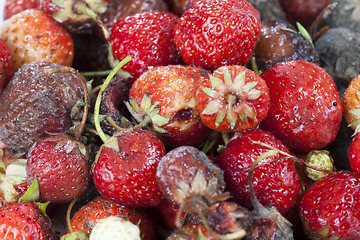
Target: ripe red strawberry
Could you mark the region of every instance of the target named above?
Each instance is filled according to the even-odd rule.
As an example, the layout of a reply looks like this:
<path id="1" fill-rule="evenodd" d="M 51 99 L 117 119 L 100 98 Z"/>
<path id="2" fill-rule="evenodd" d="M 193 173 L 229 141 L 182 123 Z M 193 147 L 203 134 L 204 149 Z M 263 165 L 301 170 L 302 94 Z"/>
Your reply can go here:
<path id="1" fill-rule="evenodd" d="M 5 1 L 4 14 L 4 20 L 5 20 L 16 14 L 28 9 L 37 9 L 46 12 L 47 14 L 51 14 L 55 11 L 59 9 L 56 4 L 53 3 L 52 0 L 40 0 L 42 1 L 36 0 L 7 0 Z"/>
<path id="2" fill-rule="evenodd" d="M 68 202 L 84 193 L 88 186 L 91 179 L 89 157 L 88 149 L 79 141 L 73 140 L 66 134 L 59 134 L 44 139 L 38 140 L 30 149 L 27 155 L 26 172 L 27 170 L 27 181 L 30 185 L 34 180 L 36 175 L 38 176 L 41 200 L 50 201 L 56 203 Z"/>
<path id="3" fill-rule="evenodd" d="M 204 79 L 201 84 L 196 93 L 196 100 L 201 119 L 210 128 L 223 132 L 231 131 L 240 132 L 258 126 L 262 120 L 266 117 L 270 106 L 269 90 L 264 80 L 251 70 L 239 65 L 226 66 L 216 69 L 208 79 Z"/>
<path id="4" fill-rule="evenodd" d="M 242 205 L 252 209 L 248 180 L 248 170 L 252 165 L 262 154 L 272 149 L 253 142 L 254 141 L 262 142 L 289 154 L 289 151 L 281 142 L 270 133 L 261 129 L 253 129 L 234 136 L 227 145 L 220 153 L 217 160 L 218 166 L 224 170 L 224 174 L 227 190 L 231 192 L 235 201 Z M 296 197 L 300 190 L 300 182 L 297 174 L 295 170 L 294 161 L 290 159 L 277 160 L 270 163 L 265 163 L 271 160 L 285 156 L 278 152 L 275 156 L 270 156 L 260 162 L 260 164 L 265 164 L 256 168 L 253 173 L 253 183 L 255 194 L 261 204 L 267 207 L 272 206 L 276 207 L 280 213 L 284 213 L 291 208 L 295 201 Z"/>
<path id="5" fill-rule="evenodd" d="M 113 26 L 110 40 L 114 55 L 117 59 L 121 60 L 130 54 L 133 60 L 123 67 L 123 70 L 128 72 L 133 76 L 133 81 L 129 81 L 129 85 L 150 67 L 158 66 L 162 66 L 182 63 L 181 56 L 174 43 L 174 32 L 175 26 L 178 20 L 177 16 L 168 12 L 147 12 L 128 16 L 127 18 L 121 19 Z"/>
<path id="6" fill-rule="evenodd" d="M 347 124 L 355 131 L 360 122 L 360 96 L 359 92 L 360 86 L 360 75 L 359 75 L 353 79 L 352 80 L 346 89 L 342 98 L 342 102 L 344 107 L 344 118 Z"/>
<path id="7" fill-rule="evenodd" d="M 153 130 L 158 133 L 168 142 L 174 146 L 179 146 L 186 145 L 197 146 L 203 142 L 211 131 L 202 121 L 199 115 L 195 98 L 196 90 L 202 80 L 208 79 L 208 71 L 202 69 L 197 67 L 177 65 L 170 65 L 149 69 L 135 81 L 130 91 L 130 98 L 128 107 L 135 119 L 139 122 L 143 122 L 145 118 L 150 118 Z"/>
<path id="8" fill-rule="evenodd" d="M 97 154 L 92 169 L 94 182 L 99 192 L 103 195 L 121 204 L 132 206 L 154 206 L 159 205 L 163 197 L 155 179 L 156 169 L 161 157 L 165 155 L 165 148 L 162 142 L 150 131 L 138 129 L 140 130 L 127 131 L 116 133 L 103 144 Z"/>
<path id="9" fill-rule="evenodd" d="M 303 222 L 305 233 L 312 239 L 359 239 L 360 237 L 359 229 L 360 225 L 360 215 L 358 210 L 360 206 L 360 174 L 344 170 L 333 174 L 324 178 L 313 184 L 311 188 L 306 192 L 299 203 L 300 215 Z"/>
<path id="10" fill-rule="evenodd" d="M 271 105 L 267 116 L 260 125 L 260 127 L 272 133 L 289 148 L 292 152 L 307 152 L 311 150 L 323 148 L 332 142 L 335 138 L 339 130 L 343 112 L 343 108 L 340 97 L 335 84 L 331 76 L 322 68 L 313 63 L 300 60 L 290 60 L 278 64 L 261 74 L 261 76 L 266 82 L 269 89 Z"/>
<path id="11" fill-rule="evenodd" d="M 54 240 L 58 239 L 58 238 L 52 229 L 50 220 L 47 218 L 37 204 L 33 203 L 27 203 L 24 202 L 20 203 L 13 203 L 3 207 L 0 207 L 0 239 L 15 239 L 30 240 L 34 239 L 41 240 Z"/>
<path id="12" fill-rule="evenodd" d="M 353 137 L 349 146 L 348 152 L 348 156 L 351 169 L 355 172 L 360 173 L 360 134 L 357 132 Z"/>
<path id="13" fill-rule="evenodd" d="M 135 224 L 139 224 L 140 232 L 143 240 L 150 240 L 159 239 L 158 233 L 155 226 L 151 216 L 147 209 L 131 207 L 122 205 L 110 200 L 103 196 L 97 196 L 90 201 L 85 205 L 75 212 L 71 220 L 71 224 L 73 231 L 82 230 L 88 233 L 90 233 L 93 227 L 102 219 L 104 219 L 110 216 L 115 216 L 123 218 L 130 221 Z"/>
<path id="14" fill-rule="evenodd" d="M 208 69 L 215 69 L 225 65 L 245 65 L 250 61 L 261 26 L 260 16 L 259 13 L 251 4 L 244 0 L 213 0 L 209 1 L 202 1 L 195 6 L 189 9 L 181 16 L 175 29 L 175 43 L 186 63 Z"/>
<path id="15" fill-rule="evenodd" d="M 14 73 L 13 68 L 13 63 L 11 54 L 9 49 L 6 44 L 4 40 L 0 38 L 0 92 L 5 87 L 6 87 Z"/>
<path id="16" fill-rule="evenodd" d="M 73 42 L 71 37 L 64 27 L 63 27 L 51 17 L 39 10 L 29 9 L 13 16 L 3 22 L 0 35 L 8 47 L 12 56 L 15 71 L 25 63 L 46 61 L 47 62 L 56 63 L 67 66 L 71 66 L 73 58 Z"/>

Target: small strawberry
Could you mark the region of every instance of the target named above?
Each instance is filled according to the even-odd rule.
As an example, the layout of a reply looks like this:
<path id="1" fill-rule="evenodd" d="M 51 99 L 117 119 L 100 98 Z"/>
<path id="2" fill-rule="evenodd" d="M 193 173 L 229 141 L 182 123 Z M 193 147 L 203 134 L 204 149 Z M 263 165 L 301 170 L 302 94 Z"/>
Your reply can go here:
<path id="1" fill-rule="evenodd" d="M 346 89 L 342 98 L 342 102 L 344 107 L 344 116 L 346 123 L 352 128 L 350 129 L 356 130 L 356 129 L 360 122 L 360 75 L 358 75 L 358 76 L 353 79 L 352 79 L 350 83 Z"/>
<path id="2" fill-rule="evenodd" d="M 163 197 L 155 178 L 156 170 L 157 166 L 161 159 L 166 153 L 164 144 L 151 132 L 146 130 L 138 129 L 138 130 L 118 132 L 108 139 L 101 147 L 96 156 L 92 169 L 94 182 L 99 192 L 110 199 L 122 204 L 130 206 L 145 206 L 149 207 L 159 205 Z"/>
<path id="3" fill-rule="evenodd" d="M 360 174 L 344 170 L 326 177 L 313 184 L 311 188 L 304 194 L 299 204 L 300 214 L 304 227 L 305 233 L 312 239 L 360 239 L 360 234 L 358 230 L 360 226 L 360 216 L 358 210 L 360 206 L 360 189 Z"/>
<path id="4" fill-rule="evenodd" d="M 11 17 L 3 22 L 0 32 L 0 36 L 4 40 L 10 51 L 13 61 L 14 72 L 25 63 L 45 61 L 47 62 L 56 63 L 67 66 L 71 66 L 73 59 L 73 42 L 69 33 L 59 23 L 42 11 L 33 9 L 29 9 L 21 12 Z"/>
<path id="5" fill-rule="evenodd" d="M 226 184 L 227 190 L 231 192 L 236 202 L 249 208 L 252 208 L 248 180 L 249 169 L 252 165 L 262 154 L 271 150 L 267 147 L 254 142 L 259 142 L 267 144 L 288 154 L 289 150 L 274 136 L 270 133 L 261 129 L 253 129 L 234 136 L 223 150 L 219 154 L 217 161 L 218 166 L 223 170 Z M 281 152 L 274 156 L 270 156 L 262 161 L 258 167 L 253 171 L 253 183 L 256 196 L 261 204 L 267 207 L 272 206 L 276 207 L 280 213 L 284 213 L 293 206 L 297 195 L 300 190 L 300 183 L 299 178 L 295 170 L 294 161 L 291 159 L 282 159 L 267 163 L 267 162 L 284 156 Z"/>
<path id="6" fill-rule="evenodd" d="M 10 51 L 10 50 L 7 46 L 4 40 L 0 38 L 0 93 L 4 87 L 5 88 L 8 84 L 10 80 L 13 75 L 14 71 L 13 70 L 13 64 L 12 57 Z"/>
<path id="7" fill-rule="evenodd" d="M 177 65 L 170 65 L 168 66 L 162 66 L 148 70 L 135 81 L 130 91 L 130 96 L 128 108 L 135 119 L 139 122 L 143 122 L 145 119 L 150 118 L 152 129 L 163 137 L 168 142 L 174 146 L 190 145 L 195 146 L 202 144 L 211 131 L 201 120 L 197 106 L 195 94 L 200 82 L 208 78 L 208 71 L 202 69 L 197 67 Z"/>
<path id="8" fill-rule="evenodd" d="M 269 90 L 264 80 L 252 71 L 239 65 L 221 67 L 215 70 L 209 78 L 201 81 L 201 85 L 196 92 L 196 100 L 201 119 L 210 128 L 224 132 L 228 131 L 239 132 L 258 126 L 262 120 L 266 117 L 270 106 Z"/>
<path id="9" fill-rule="evenodd" d="M 225 65 L 245 65 L 250 61 L 257 39 L 261 27 L 260 14 L 251 4 L 244 0 L 212 0 L 210 1 L 202 1 L 183 13 L 178 22 L 175 29 L 175 43 L 186 63 L 208 69 L 213 70 Z"/>
<path id="10" fill-rule="evenodd" d="M 74 231 L 82 230 L 90 234 L 95 225 L 102 219 L 105 219 L 111 216 L 121 217 L 122 218 L 130 221 L 134 224 L 139 224 L 140 232 L 143 240 L 150 240 L 159 239 L 158 233 L 149 211 L 147 209 L 131 207 L 127 206 L 121 205 L 103 196 L 96 196 L 86 204 L 76 211 L 71 219 L 71 226 Z"/>
<path id="11" fill-rule="evenodd" d="M 27 164 L 26 162 L 27 180 L 28 184 L 31 184 L 37 175 L 39 180 L 40 195 L 42 200 L 57 203 L 67 202 L 81 195 L 87 188 L 91 179 L 89 157 L 88 149 L 79 141 L 71 139 L 68 135 L 63 133 L 39 140 L 32 146 L 27 154 Z"/>
<path id="12" fill-rule="evenodd" d="M 305 162 L 314 167 L 328 171 L 335 171 L 334 162 L 333 158 L 331 156 L 329 151 L 325 150 L 311 150 L 307 155 L 305 161 Z M 316 170 L 309 167 L 304 167 L 304 171 L 308 177 L 314 181 L 318 181 L 326 176 L 330 175 L 330 173 Z"/>
<path id="13" fill-rule="evenodd" d="M 30 240 L 34 239 L 41 240 L 57 240 L 58 238 L 52 229 L 51 222 L 46 216 L 41 208 L 37 204 L 33 203 L 27 203 L 24 202 L 20 203 L 13 203 L 3 207 L 0 207 L 0 239 L 15 239 Z"/>
<path id="14" fill-rule="evenodd" d="M 130 221 L 116 216 L 109 216 L 108 218 L 102 219 L 97 223 L 95 225 L 90 234 L 89 239 L 94 240 L 101 240 L 105 239 L 110 240 L 129 240 L 127 239 L 136 240 L 141 240 L 140 235 L 140 231 L 139 227 Z"/>
<path id="15" fill-rule="evenodd" d="M 117 59 L 121 60 L 130 54 L 133 60 L 123 67 L 123 70 L 128 72 L 133 76 L 133 81 L 137 78 L 150 67 L 178 64 L 182 63 L 181 56 L 176 47 L 174 41 L 174 32 L 175 26 L 178 20 L 177 16 L 168 12 L 147 12 L 128 16 L 127 18 L 121 19 L 114 25 L 112 29 L 110 41 L 114 55 Z M 130 85 L 133 83 L 130 80 Z"/>
<path id="16" fill-rule="evenodd" d="M 343 108 L 340 97 L 333 79 L 324 69 L 313 63 L 300 60 L 290 60 L 278 64 L 261 74 L 261 76 L 266 82 L 269 89 L 271 105 L 266 118 L 261 122 L 260 127 L 272 133 L 289 148 L 292 152 L 307 152 L 311 150 L 323 148 L 332 142 L 335 138 L 339 130 L 343 112 Z"/>

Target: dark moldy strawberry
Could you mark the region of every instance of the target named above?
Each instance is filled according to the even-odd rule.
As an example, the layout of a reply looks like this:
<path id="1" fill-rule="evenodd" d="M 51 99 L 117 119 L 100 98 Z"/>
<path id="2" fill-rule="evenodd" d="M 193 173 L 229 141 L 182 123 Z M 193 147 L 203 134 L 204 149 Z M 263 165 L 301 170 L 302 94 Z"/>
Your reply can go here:
<path id="1" fill-rule="evenodd" d="M 0 99 L 1 104 L 0 107 L 0 140 L 8 146 L 11 150 L 26 152 L 40 138 L 49 136 L 49 133 L 57 133 L 66 131 L 71 126 L 71 121 L 70 116 L 71 108 L 75 106 L 77 102 L 83 98 L 84 88 L 83 90 L 82 80 L 72 73 L 51 73 L 54 71 L 65 67 L 57 64 L 35 62 L 23 65 L 14 75 L 8 86 L 1 92 Z"/>
<path id="2" fill-rule="evenodd" d="M 162 0 L 112 0 L 109 5 L 108 9 L 104 13 L 100 15 L 101 19 L 110 32 L 114 24 L 119 20 L 128 16 L 144 12 L 166 12 L 169 10 L 167 4 Z"/>
<path id="3" fill-rule="evenodd" d="M 248 2 L 252 4 L 255 9 L 259 11 L 261 20 L 264 21 L 270 20 L 274 20 L 287 21 L 283 10 L 280 5 L 278 0 L 265 0 L 267 1 L 261 0 L 248 0 Z"/>
<path id="4" fill-rule="evenodd" d="M 326 31 L 315 43 L 315 47 L 320 57 L 321 62 L 321 66 L 333 77 L 338 89 L 341 97 L 345 89 L 349 84 L 360 72 L 360 64 L 359 60 L 360 52 L 360 33 L 350 30 L 346 28 L 341 27 L 339 28 L 331 28 Z"/>
<path id="5" fill-rule="evenodd" d="M 262 21 L 260 33 L 253 53 L 258 67 L 260 71 L 264 71 L 272 67 L 278 63 L 288 60 L 302 60 L 310 62 L 313 62 L 318 65 L 321 63 L 317 52 L 313 45 L 301 35 L 295 27 L 286 21 L 272 20 Z"/>

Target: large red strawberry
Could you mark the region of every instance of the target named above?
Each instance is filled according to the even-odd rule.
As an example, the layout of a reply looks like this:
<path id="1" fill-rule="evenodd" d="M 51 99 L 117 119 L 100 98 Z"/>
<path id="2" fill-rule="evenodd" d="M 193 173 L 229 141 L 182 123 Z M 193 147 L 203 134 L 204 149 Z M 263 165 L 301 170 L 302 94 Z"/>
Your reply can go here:
<path id="1" fill-rule="evenodd" d="M 60 134 L 39 140 L 32 146 L 27 154 L 27 158 L 26 167 L 28 184 L 31 184 L 37 175 L 39 181 L 40 195 L 42 200 L 49 201 L 57 203 L 68 202 L 84 193 L 88 186 L 91 179 L 89 157 L 88 149 L 79 141 L 74 140 L 66 134 Z"/>
<path id="2" fill-rule="evenodd" d="M 198 67 L 177 65 L 169 65 L 150 69 L 140 76 L 134 83 L 130 91 L 130 98 L 128 107 L 135 119 L 139 122 L 143 122 L 145 118 L 150 118 L 152 126 L 155 132 L 159 133 L 164 139 L 174 146 L 190 145 L 197 146 L 204 142 L 204 141 L 211 131 L 201 120 L 197 106 L 195 94 L 200 82 L 208 78 L 208 71 Z"/>
<path id="3" fill-rule="evenodd" d="M 1 38 L 4 40 L 9 49 L 12 56 L 15 71 L 25 63 L 38 62 L 44 61 L 68 66 L 72 66 L 74 46 L 71 36 L 64 27 L 63 27 L 51 17 L 42 11 L 34 9 L 28 9 L 10 17 L 2 23 L 2 27 L 0 33 Z"/>
<path id="4" fill-rule="evenodd" d="M 178 20 L 177 16 L 168 12 L 147 12 L 128 16 L 127 18 L 121 19 L 113 26 L 110 40 L 114 55 L 117 59 L 121 60 L 130 54 L 132 57 L 132 61 L 125 65 L 123 69 L 131 74 L 133 78 L 133 82 L 137 78 L 150 67 L 158 66 L 162 66 L 182 63 L 181 56 L 176 47 L 174 41 L 174 32 L 175 26 Z M 129 84 L 133 84 L 131 80 Z"/>
<path id="5" fill-rule="evenodd" d="M 270 102 L 269 91 L 266 82 L 260 77 L 252 71 L 239 65 L 221 67 L 215 70 L 209 78 L 203 80 L 196 93 L 196 100 L 201 119 L 208 127 L 222 132 L 226 132 L 230 131 L 239 132 L 258 126 L 262 120 L 266 117 L 270 106 Z"/>
<path id="6" fill-rule="evenodd" d="M 13 68 L 13 63 L 11 54 L 9 49 L 6 44 L 4 40 L 0 38 L 0 92 L 5 87 L 6 87 L 14 73 Z"/>
<path id="7" fill-rule="evenodd" d="M 360 134 L 357 132 L 353 137 L 349 146 L 348 153 L 349 162 L 352 170 L 355 172 L 360 173 Z"/>
<path id="8" fill-rule="evenodd" d="M 251 4 L 244 0 L 212 0 L 210 1 L 202 1 L 186 11 L 180 18 L 175 30 L 175 43 L 179 50 L 185 62 L 190 64 L 208 69 L 215 69 L 225 65 L 245 65 L 250 61 L 261 26 L 260 17 L 259 13 Z"/>
<path id="9" fill-rule="evenodd" d="M 260 127 L 272 133 L 288 147 L 292 152 L 307 152 L 314 149 L 319 149 L 324 147 L 331 143 L 335 138 L 339 130 L 343 112 L 343 106 L 335 84 L 331 76 L 322 68 L 313 63 L 300 60 L 290 60 L 278 64 L 261 74 L 261 76 L 266 82 L 269 89 L 271 105 L 267 116 L 260 125 Z"/>
<path id="10" fill-rule="evenodd" d="M 289 154 L 289 150 L 276 138 L 270 133 L 261 129 L 253 129 L 234 136 L 227 145 L 220 153 L 217 160 L 217 164 L 224 170 L 224 176 L 227 188 L 232 194 L 239 204 L 252 208 L 248 180 L 249 169 L 256 160 L 265 152 L 269 152 L 275 148 Z M 294 161 L 291 159 L 285 159 L 270 161 L 285 156 L 279 152 L 274 152 L 260 162 L 258 167 L 253 171 L 253 181 L 254 191 L 260 203 L 266 207 L 273 206 L 277 208 L 280 213 L 284 213 L 292 207 L 300 190 L 300 183 L 299 178 L 295 170 Z M 270 148 L 254 142 L 255 141 L 272 146 Z"/>
<path id="11" fill-rule="evenodd" d="M 159 239 L 158 233 L 156 229 L 155 225 L 149 212 L 147 209 L 125 206 L 117 203 L 103 196 L 97 196 L 93 198 L 93 199 L 76 211 L 70 221 L 73 231 L 81 230 L 90 233 L 93 227 L 102 219 L 112 216 L 116 216 L 130 221 L 135 224 L 139 224 L 140 232 L 143 240 L 152 240 Z M 69 232 L 69 229 L 66 231 Z"/>
<path id="12" fill-rule="evenodd" d="M 40 240 L 57 240 L 58 238 L 52 229 L 51 223 L 38 205 L 34 203 L 13 203 L 3 207 L 0 207 L 0 239 L 14 239 L 31 240 L 35 239 Z"/>
<path id="13" fill-rule="evenodd" d="M 156 169 L 161 157 L 165 155 L 165 148 L 163 143 L 150 131 L 138 129 L 138 130 L 120 132 L 116 133 L 103 144 L 98 152 L 92 168 L 94 182 L 99 192 L 103 195 L 119 203 L 130 206 L 145 206 L 149 207 L 159 205 L 163 197 L 159 189 L 158 184 L 155 179 Z"/>
<path id="14" fill-rule="evenodd" d="M 305 233 L 312 239 L 359 239 L 360 237 L 359 229 L 360 225 L 360 215 L 358 210 L 360 206 L 360 174 L 344 170 L 333 174 L 320 180 L 312 185 L 312 186 L 304 195 L 299 203 L 300 215 L 304 225 Z"/>

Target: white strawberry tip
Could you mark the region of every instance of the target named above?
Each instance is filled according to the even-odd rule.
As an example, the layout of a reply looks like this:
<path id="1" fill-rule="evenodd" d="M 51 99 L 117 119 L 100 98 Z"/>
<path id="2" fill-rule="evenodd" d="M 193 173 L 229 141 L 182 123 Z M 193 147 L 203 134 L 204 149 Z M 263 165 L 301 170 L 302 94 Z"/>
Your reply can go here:
<path id="1" fill-rule="evenodd" d="M 115 216 L 111 216 L 104 219 L 102 219 L 97 223 L 95 225 L 90 234 L 89 240 L 101 240 L 105 239 L 110 240 L 130 240 L 128 239 L 137 240 L 141 240 L 139 227 L 131 222 L 120 217 Z"/>

